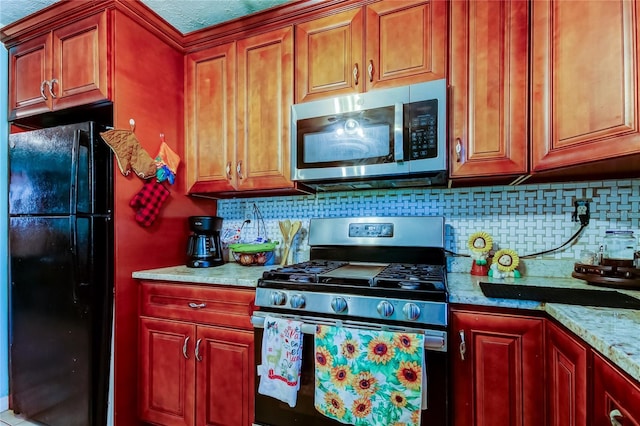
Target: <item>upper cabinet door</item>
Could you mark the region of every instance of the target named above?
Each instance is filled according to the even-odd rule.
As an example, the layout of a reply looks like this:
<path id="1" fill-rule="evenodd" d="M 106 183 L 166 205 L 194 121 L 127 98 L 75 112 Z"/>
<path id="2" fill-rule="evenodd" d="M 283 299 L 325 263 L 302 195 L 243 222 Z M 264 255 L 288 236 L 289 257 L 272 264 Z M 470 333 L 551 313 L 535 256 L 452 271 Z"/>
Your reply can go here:
<path id="1" fill-rule="evenodd" d="M 528 0 L 501 1 L 483 0 L 451 1 L 450 103 L 451 161 L 450 174 L 452 178 L 469 177 L 487 177 L 525 174 L 527 170 L 528 142 L 527 126 L 528 108 Z"/>
<path id="2" fill-rule="evenodd" d="M 213 192 L 234 190 L 235 174 L 231 172 L 235 161 L 235 111 L 236 97 L 235 93 L 236 51 L 236 43 L 230 43 L 191 54 L 186 56 L 185 96 L 186 104 L 186 152 L 187 186 L 189 192 Z"/>
<path id="3" fill-rule="evenodd" d="M 296 27 L 296 102 L 308 101 L 326 97 L 328 92 L 332 96 L 363 92 L 366 68 L 363 62 L 363 8 L 358 8 L 301 24 Z"/>
<path id="4" fill-rule="evenodd" d="M 110 98 L 110 91 L 108 67 L 107 12 L 103 11 L 53 30 L 41 36 L 12 47 L 9 52 L 9 95 L 10 120 L 18 118 L 106 100 Z"/>
<path id="5" fill-rule="evenodd" d="M 391 87 L 438 79 L 446 77 L 447 9 L 448 2 L 442 0 L 420 1 L 382 1 L 366 6 L 366 49 L 365 62 L 362 72 L 365 82 L 366 90 Z"/>
<path id="6" fill-rule="evenodd" d="M 638 22 L 640 15 L 640 3 L 636 1 L 618 0 L 577 1 L 554 0 L 532 2 L 532 91 L 532 171 L 537 172 L 640 152 L 640 96 L 638 77 L 640 54 L 640 34 Z"/>
<path id="7" fill-rule="evenodd" d="M 9 51 L 10 58 L 9 63 L 9 107 L 12 117 L 16 116 L 18 111 L 29 111 L 33 113 L 48 112 L 51 108 L 51 98 L 48 94 L 47 82 L 50 78 L 51 72 L 51 32 L 13 47 Z"/>
<path id="8" fill-rule="evenodd" d="M 293 102 L 293 26 L 280 29 L 237 41 L 238 59 L 238 75 L 237 160 L 235 170 L 237 177 L 237 188 L 241 190 L 290 188 L 294 186 L 291 180 L 290 151 L 290 109 Z"/>
<path id="9" fill-rule="evenodd" d="M 53 31 L 53 72 L 51 78 L 51 95 L 54 99 L 56 110 L 74 106 L 87 104 L 109 98 L 107 43 L 107 12 L 103 12 L 75 22 Z"/>

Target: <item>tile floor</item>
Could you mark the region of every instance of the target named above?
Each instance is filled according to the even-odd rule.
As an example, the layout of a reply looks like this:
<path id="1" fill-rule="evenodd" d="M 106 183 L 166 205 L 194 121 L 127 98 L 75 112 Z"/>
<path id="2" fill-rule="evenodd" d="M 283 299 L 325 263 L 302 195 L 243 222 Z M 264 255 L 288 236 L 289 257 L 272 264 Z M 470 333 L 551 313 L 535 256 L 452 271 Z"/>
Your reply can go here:
<path id="1" fill-rule="evenodd" d="M 0 413 L 0 426 L 6 426 L 4 425 L 13 426 L 39 426 L 39 424 L 31 422 L 25 419 L 19 415 L 15 415 L 12 410 L 8 410 Z"/>

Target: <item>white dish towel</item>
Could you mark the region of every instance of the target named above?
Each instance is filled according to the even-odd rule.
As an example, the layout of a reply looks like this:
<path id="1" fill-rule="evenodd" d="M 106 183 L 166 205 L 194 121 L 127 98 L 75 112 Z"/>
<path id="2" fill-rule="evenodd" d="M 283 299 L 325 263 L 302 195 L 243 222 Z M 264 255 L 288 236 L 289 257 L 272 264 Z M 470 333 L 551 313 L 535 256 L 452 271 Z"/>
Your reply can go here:
<path id="1" fill-rule="evenodd" d="M 301 330 L 302 322 L 272 317 L 266 317 L 264 323 L 264 330 L 262 342 L 262 364 L 257 367 L 258 374 L 260 378 L 258 393 L 278 399 L 286 403 L 291 407 L 295 407 L 297 400 L 297 393 L 300 387 L 300 375 L 303 335 Z"/>

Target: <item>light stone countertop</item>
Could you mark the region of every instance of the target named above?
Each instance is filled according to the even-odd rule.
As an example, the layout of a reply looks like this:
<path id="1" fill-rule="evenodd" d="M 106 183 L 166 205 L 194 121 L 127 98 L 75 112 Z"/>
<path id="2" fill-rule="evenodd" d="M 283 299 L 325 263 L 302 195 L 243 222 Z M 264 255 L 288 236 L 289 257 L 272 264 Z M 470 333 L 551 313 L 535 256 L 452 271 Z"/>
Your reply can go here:
<path id="1" fill-rule="evenodd" d="M 258 279 L 262 277 L 263 272 L 267 270 L 274 269 L 277 265 L 263 266 L 243 266 L 236 263 L 226 263 L 223 265 L 206 268 L 190 268 L 183 265 L 177 266 L 154 269 L 133 272 L 132 277 L 139 279 L 167 281 L 190 283 L 226 285 L 245 287 L 256 287 Z"/>
<path id="2" fill-rule="evenodd" d="M 607 308 L 507 299 L 499 299 L 487 298 L 482 292 L 478 282 L 507 283 L 517 285 L 528 285 L 611 291 L 610 288 L 589 285 L 581 280 L 570 278 L 526 277 L 517 279 L 511 278 L 500 280 L 487 277 L 475 277 L 469 274 L 455 273 L 448 274 L 447 281 L 450 294 L 449 299 L 450 303 L 536 310 L 542 310 L 580 337 L 588 344 L 634 378 L 640 382 L 640 314 L 640 310 Z M 616 290 L 618 291 L 640 299 L 640 290 Z"/>
<path id="3" fill-rule="evenodd" d="M 607 288 L 588 285 L 583 281 L 571 278 L 543 277 L 529 276 L 517 279 L 511 278 L 500 280 L 487 277 L 476 277 L 466 273 L 449 273 L 447 279 L 449 291 L 449 302 L 454 305 L 459 304 L 500 307 L 543 311 L 562 324 L 635 379 L 640 381 L 640 337 L 640 310 L 620 309 L 593 307 L 510 299 L 494 299 L 485 297 L 479 286 L 479 281 L 525 285 L 611 290 Z M 247 267 L 232 262 L 217 267 L 205 268 L 189 268 L 185 266 L 168 267 L 134 272 L 132 278 L 201 284 L 226 285 L 255 288 L 263 272 L 276 267 L 276 265 L 261 267 L 253 266 Z M 617 290 L 625 293 L 640 299 L 640 290 Z"/>

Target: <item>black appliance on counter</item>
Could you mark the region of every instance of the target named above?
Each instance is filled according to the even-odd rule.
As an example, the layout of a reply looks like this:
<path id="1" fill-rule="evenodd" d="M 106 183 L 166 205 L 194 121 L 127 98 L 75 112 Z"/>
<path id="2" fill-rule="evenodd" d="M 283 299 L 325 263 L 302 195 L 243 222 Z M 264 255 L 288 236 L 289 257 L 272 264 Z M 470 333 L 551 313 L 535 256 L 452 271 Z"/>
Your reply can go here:
<path id="1" fill-rule="evenodd" d="M 320 414 L 314 407 L 314 333 L 316 324 L 340 325 L 373 330 L 406 331 L 424 334 L 427 381 L 427 408 L 422 411 L 421 422 L 426 425 L 443 426 L 448 424 L 447 330 L 448 320 L 448 298 L 444 244 L 444 219 L 440 217 L 364 217 L 312 219 L 309 228 L 310 261 L 264 272 L 256 287 L 256 310 L 253 314 L 256 365 L 261 365 L 261 350 L 265 317 L 291 318 L 302 322 L 303 342 L 302 370 L 296 406 L 292 408 L 287 404 L 257 392 L 260 377 L 256 376 L 255 407 L 255 424 L 275 426 L 305 425 L 310 426 L 324 426 L 341 424 Z"/>
<path id="2" fill-rule="evenodd" d="M 97 133 L 102 130 L 96 123 L 88 122 L 13 134 L 9 138 L 9 228 L 10 280 L 9 295 L 10 391 L 13 410 L 29 419 L 51 426 L 75 426 L 102 425 L 106 424 L 113 299 L 113 177 L 111 152 Z"/>
<path id="3" fill-rule="evenodd" d="M 223 218 L 212 216 L 192 216 L 188 218 L 189 223 L 189 227 L 192 232 L 188 239 L 187 248 L 187 255 L 188 257 L 187 266 L 194 268 L 203 268 L 217 266 L 224 264 L 221 247 L 220 231 L 222 226 Z"/>

